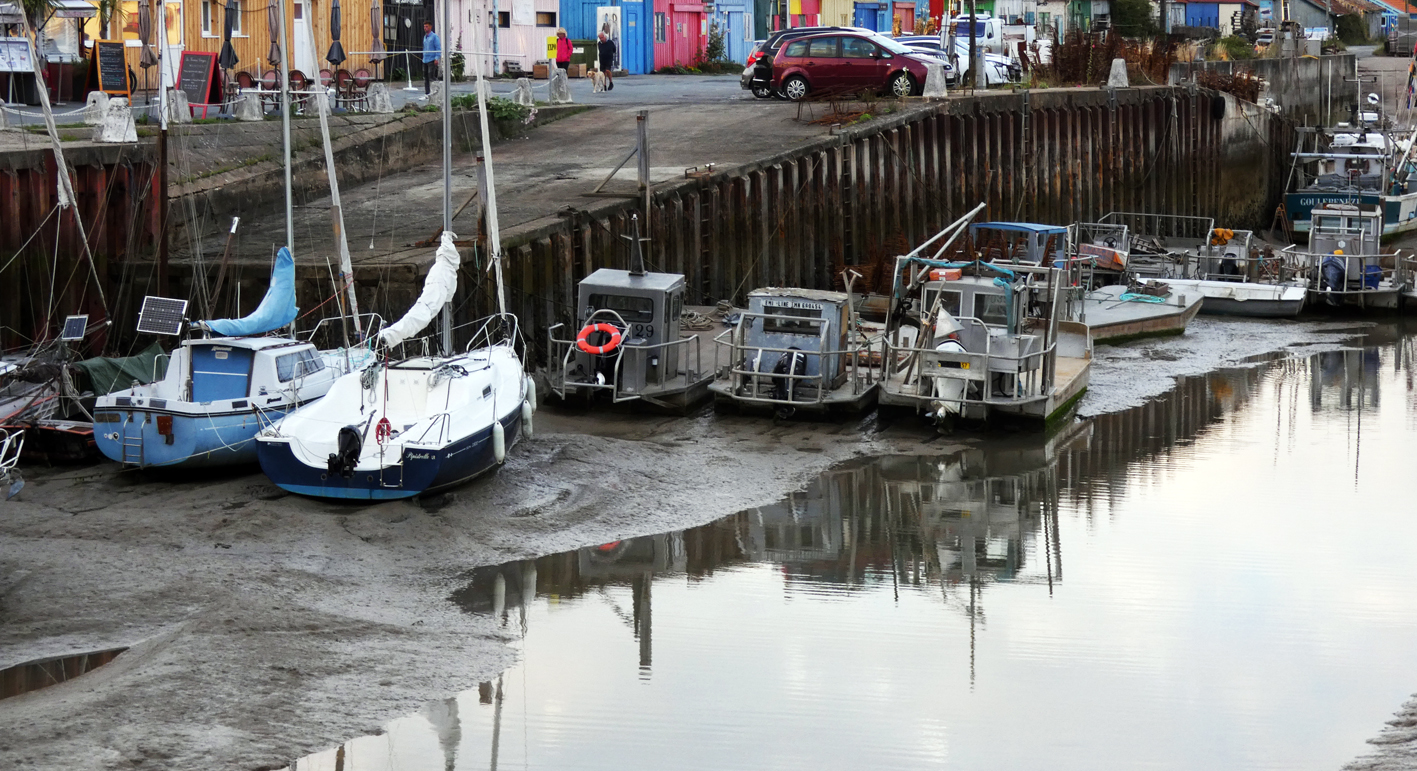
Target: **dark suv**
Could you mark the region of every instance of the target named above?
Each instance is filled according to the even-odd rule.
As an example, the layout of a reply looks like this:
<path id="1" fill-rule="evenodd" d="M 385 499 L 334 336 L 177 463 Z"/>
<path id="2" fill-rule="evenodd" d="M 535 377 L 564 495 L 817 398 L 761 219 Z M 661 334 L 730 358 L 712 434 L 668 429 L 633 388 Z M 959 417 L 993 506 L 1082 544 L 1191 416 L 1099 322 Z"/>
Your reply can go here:
<path id="1" fill-rule="evenodd" d="M 785 44 L 794 39 L 827 32 L 875 32 L 864 28 L 832 26 L 790 28 L 774 32 L 750 54 L 740 79 L 740 84 L 743 89 L 751 91 L 757 98 L 768 98 L 776 95 L 770 84 L 773 78 L 772 63 L 774 58 Z"/>

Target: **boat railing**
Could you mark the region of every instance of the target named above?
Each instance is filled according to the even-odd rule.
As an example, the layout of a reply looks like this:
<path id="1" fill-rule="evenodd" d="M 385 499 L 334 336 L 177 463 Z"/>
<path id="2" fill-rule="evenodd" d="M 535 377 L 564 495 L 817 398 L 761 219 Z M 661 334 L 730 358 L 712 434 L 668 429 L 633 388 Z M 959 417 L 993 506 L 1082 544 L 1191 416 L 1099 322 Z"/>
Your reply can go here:
<path id="1" fill-rule="evenodd" d="M 1282 252 L 1286 261 L 1295 271 L 1295 275 L 1306 279 L 1309 290 L 1336 296 L 1349 295 L 1355 296 L 1390 291 L 1394 288 L 1393 284 L 1383 285 L 1384 280 L 1398 281 L 1395 267 L 1385 267 L 1383 263 L 1393 259 L 1393 255 L 1369 254 L 1359 255 L 1311 253 L 1287 249 Z"/>
<path id="2" fill-rule="evenodd" d="M 520 333 L 518 318 L 512 313 L 495 313 L 454 328 L 475 327 L 464 350 L 470 352 L 476 349 L 487 348 L 510 342 L 519 359 L 525 361 L 525 342 Z"/>
<path id="3" fill-rule="evenodd" d="M 323 318 L 308 331 L 296 334 L 296 338 L 314 344 L 318 349 L 325 350 L 345 347 L 347 338 L 350 345 L 357 345 L 374 336 L 381 330 L 384 322 L 379 314 L 370 312 L 358 315 L 363 336 L 359 341 L 351 337 L 346 337 L 349 331 L 342 326 L 354 318 L 344 316 Z M 335 325 L 340 323 L 341 327 L 336 329 Z M 333 337 L 339 335 L 338 340 Z"/>
<path id="4" fill-rule="evenodd" d="M 18 464 L 25 437 L 24 429 L 6 429 L 0 428 L 0 477 L 5 477 Z"/>
<path id="5" fill-rule="evenodd" d="M 1400 253 L 1396 256 L 1394 272 L 1394 281 L 1401 284 L 1408 290 L 1417 289 L 1417 255 L 1405 255 Z"/>
<path id="6" fill-rule="evenodd" d="M 582 388 L 611 391 L 613 402 L 629 401 L 653 395 L 668 388 L 653 388 L 647 381 L 642 388 L 634 388 L 638 378 L 627 384 L 624 372 L 626 358 L 644 361 L 657 354 L 663 357 L 672 352 L 679 352 L 686 383 L 703 371 L 700 338 L 694 335 L 652 344 L 632 343 L 626 340 L 605 356 L 613 357 L 611 377 L 603 383 L 597 382 L 589 371 L 585 380 L 570 380 L 570 374 L 577 349 L 577 340 L 563 336 L 569 328 L 562 322 L 548 328 L 549 370 L 548 374 L 552 389 L 562 399 L 572 389 Z M 596 323 L 598 317 L 624 331 L 630 328 L 621 315 L 612 309 L 600 309 L 587 316 L 586 325 Z M 678 375 L 677 371 L 669 375 L 670 380 Z"/>
<path id="7" fill-rule="evenodd" d="M 790 406 L 822 405 L 835 388 L 831 382 L 837 375 L 834 359 L 843 356 L 852 395 L 857 396 L 874 384 L 874 371 L 869 365 L 869 355 L 873 340 L 868 338 L 861 346 L 854 342 L 839 350 L 832 350 L 828 335 L 831 327 L 823 320 L 818 320 L 819 331 L 815 349 L 750 344 L 745 339 L 755 320 L 782 319 L 781 315 L 743 311 L 737 325 L 715 337 L 714 371 L 732 382 L 734 398 L 746 402 Z M 818 374 L 794 374 L 790 365 L 787 372 L 779 373 L 762 369 L 765 360 L 771 357 L 775 361 L 788 354 L 817 357 Z M 868 362 L 862 378 L 861 353 L 867 353 Z M 780 394 L 777 387 L 781 381 L 786 384 L 786 394 Z M 726 350 L 727 362 L 722 362 L 718 356 Z M 772 388 L 763 389 L 764 381 Z"/>
<path id="8" fill-rule="evenodd" d="M 406 440 L 405 444 L 441 446 L 447 441 L 449 435 L 451 416 L 447 411 L 433 416 L 417 439 Z M 429 437 L 431 431 L 433 435 Z"/>
<path id="9" fill-rule="evenodd" d="M 961 398 L 948 397 L 948 401 L 984 405 L 1005 405 L 1030 401 L 1046 395 L 1054 369 L 1049 364 L 1055 360 L 1057 341 L 1035 351 L 1013 353 L 997 350 L 993 336 L 988 334 L 988 326 L 977 317 L 961 317 L 956 319 L 959 323 L 984 330 L 984 351 L 949 352 L 911 344 L 893 344 L 885 337 L 881 338 L 881 360 L 887 369 L 881 385 L 890 395 L 928 402 L 943 398 L 936 394 L 936 380 L 964 381 Z M 996 375 L 1012 375 L 1012 381 L 1007 391 L 996 394 L 993 381 Z M 981 384 L 978 395 L 970 397 L 968 385 L 971 381 Z M 1039 339 L 1038 336 L 1015 336 L 1014 340 Z"/>

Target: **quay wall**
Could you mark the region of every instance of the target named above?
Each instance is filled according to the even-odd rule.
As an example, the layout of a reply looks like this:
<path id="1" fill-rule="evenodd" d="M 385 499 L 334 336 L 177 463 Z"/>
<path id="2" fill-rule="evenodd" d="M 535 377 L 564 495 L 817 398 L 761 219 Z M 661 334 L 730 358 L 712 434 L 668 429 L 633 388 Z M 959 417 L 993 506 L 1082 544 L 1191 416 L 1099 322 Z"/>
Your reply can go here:
<path id="1" fill-rule="evenodd" d="M 1360 101 L 1360 94 L 1355 55 L 1348 53 L 1316 57 L 1287 57 L 1231 61 L 1179 62 L 1171 66 L 1169 85 L 1183 85 L 1193 81 L 1197 72 L 1209 71 L 1231 76 L 1241 73 L 1251 73 L 1269 84 L 1260 97 L 1272 99 L 1283 115 L 1301 126 L 1331 125 L 1335 122 L 1349 119 L 1351 107 Z"/>
<path id="2" fill-rule="evenodd" d="M 1117 91 L 1069 89 L 995 94 L 922 106 L 860 127 L 847 127 L 791 151 L 719 173 L 654 186 L 648 222 L 646 259 L 654 269 L 685 273 L 690 304 L 742 303 L 748 291 L 761 286 L 840 287 L 838 276 L 847 265 L 864 274 L 856 289 L 880 289 L 888 279 L 889 258 L 924 240 L 982 201 L 988 208 L 976 221 L 1017 220 L 1061 224 L 1095 220 L 1112 211 L 1208 216 L 1229 228 L 1266 228 L 1282 195 L 1294 126 L 1283 117 L 1220 93 L 1189 87 L 1150 87 Z M 624 201 L 561 213 L 502 232 L 509 303 L 542 356 L 549 324 L 572 321 L 576 282 L 599 267 L 627 268 L 630 216 L 642 212 L 640 202 Z M 463 321 L 490 312 L 494 303 L 487 282 L 472 274 L 470 296 L 461 304 Z"/>

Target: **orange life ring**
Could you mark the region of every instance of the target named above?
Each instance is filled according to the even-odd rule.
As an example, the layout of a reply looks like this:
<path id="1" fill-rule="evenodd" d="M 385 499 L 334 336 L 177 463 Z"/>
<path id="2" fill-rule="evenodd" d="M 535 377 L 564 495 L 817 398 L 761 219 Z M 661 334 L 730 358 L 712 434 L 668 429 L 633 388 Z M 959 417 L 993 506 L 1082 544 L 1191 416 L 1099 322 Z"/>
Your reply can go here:
<path id="1" fill-rule="evenodd" d="M 392 436 L 392 426 L 387 417 L 383 417 L 376 423 L 375 430 L 375 436 L 377 444 L 382 445 Z"/>
<path id="2" fill-rule="evenodd" d="M 589 354 L 602 355 L 613 351 L 618 348 L 622 340 L 622 333 L 615 325 L 602 322 L 586 325 L 578 334 L 576 342 L 579 350 Z M 610 339 L 604 344 L 599 346 L 593 346 L 588 343 L 588 336 L 594 332 L 602 332 L 610 335 Z"/>

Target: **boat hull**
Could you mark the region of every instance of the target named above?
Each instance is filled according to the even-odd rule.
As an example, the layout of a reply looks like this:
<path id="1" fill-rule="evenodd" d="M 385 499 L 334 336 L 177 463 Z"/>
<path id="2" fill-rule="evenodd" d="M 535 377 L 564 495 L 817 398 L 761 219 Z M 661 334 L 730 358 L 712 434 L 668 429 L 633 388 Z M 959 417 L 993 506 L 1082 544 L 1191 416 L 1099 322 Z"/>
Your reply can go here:
<path id="1" fill-rule="evenodd" d="M 1183 334 L 1187 325 L 1199 312 L 1204 303 L 1201 294 L 1191 294 L 1184 305 L 1179 304 L 1179 298 L 1162 303 L 1128 302 L 1119 299 L 1125 287 L 1105 287 L 1089 295 L 1085 306 L 1086 322 L 1091 329 L 1093 342 L 1114 344 L 1142 338 Z"/>
<path id="2" fill-rule="evenodd" d="M 1204 297 L 1199 313 L 1203 315 L 1211 315 L 1265 318 L 1294 318 L 1301 312 L 1305 304 L 1306 292 L 1304 286 L 1294 285 L 1186 279 L 1159 279 L 1170 286 L 1172 292 Z M 1151 281 L 1144 279 L 1143 284 Z"/>
<path id="3" fill-rule="evenodd" d="M 1296 233 L 1308 233 L 1311 228 L 1313 209 L 1327 203 L 1381 205 L 1383 214 L 1383 235 L 1388 236 L 1417 230 L 1417 191 L 1397 196 L 1379 195 L 1371 192 L 1303 191 L 1286 194 L 1286 210 L 1291 219 L 1291 228 Z"/>
<path id="4" fill-rule="evenodd" d="M 95 410 L 94 440 L 100 452 L 110 459 L 128 466 L 140 467 L 197 468 L 252 464 L 257 461 L 254 440 L 256 433 L 285 415 L 285 410 L 243 411 L 199 414 L 131 407 Z M 171 418 L 171 434 L 160 433 L 159 417 Z"/>
<path id="5" fill-rule="evenodd" d="M 400 461 L 376 470 L 358 470 L 350 477 L 329 474 L 326 468 L 310 466 L 295 456 L 288 441 L 263 439 L 256 442 L 256 455 L 265 474 L 281 489 L 306 496 L 345 500 L 374 501 L 405 499 L 454 487 L 496 469 L 501 464 L 495 456 L 491 425 L 484 429 L 440 448 L 406 447 Z M 501 419 L 508 451 L 521 438 L 522 413 L 519 407 Z"/>

